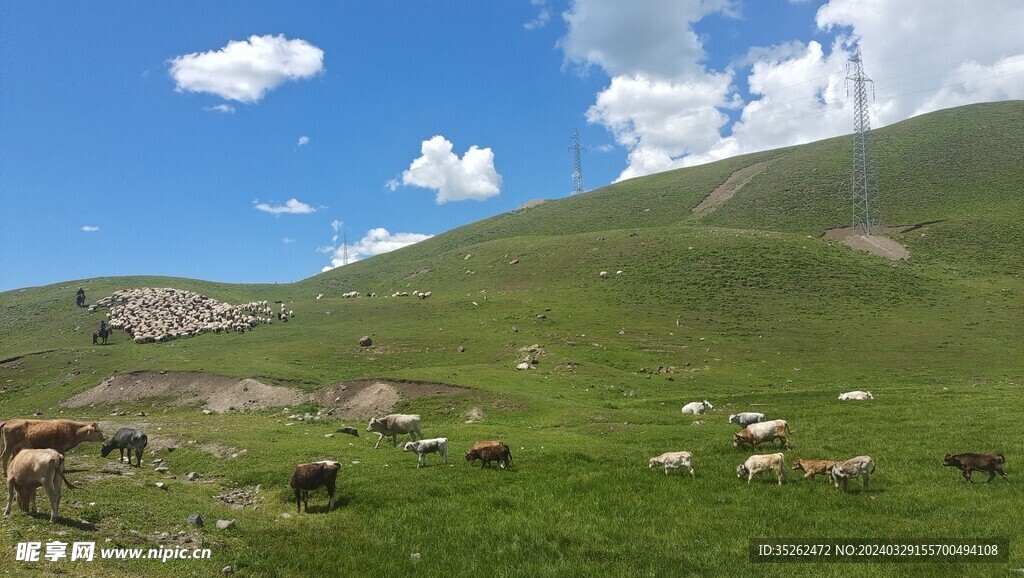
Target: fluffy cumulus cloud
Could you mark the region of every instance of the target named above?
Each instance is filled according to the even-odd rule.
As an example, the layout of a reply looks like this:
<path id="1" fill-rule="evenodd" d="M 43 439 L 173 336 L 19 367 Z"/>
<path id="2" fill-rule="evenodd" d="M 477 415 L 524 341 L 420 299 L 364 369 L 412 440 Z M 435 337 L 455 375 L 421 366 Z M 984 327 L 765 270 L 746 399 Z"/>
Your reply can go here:
<path id="1" fill-rule="evenodd" d="M 231 41 L 221 49 L 183 55 L 170 59 L 169 67 L 178 91 L 212 93 L 225 99 L 246 103 L 253 103 L 262 99 L 268 91 L 275 89 L 286 81 L 310 78 L 322 72 L 324 51 L 302 39 L 288 39 L 281 35 L 252 36 L 247 40 Z"/>
<path id="2" fill-rule="evenodd" d="M 525 23 L 524 26 L 527 30 L 533 30 L 542 28 L 547 25 L 550 20 L 550 11 L 546 5 L 548 0 L 530 0 L 532 5 L 538 8 L 538 13 L 533 19 Z"/>
<path id="3" fill-rule="evenodd" d="M 422 142 L 420 157 L 414 160 L 402 175 L 402 184 L 436 190 L 436 203 L 441 204 L 451 201 L 474 200 L 484 200 L 500 193 L 501 175 L 496 172 L 494 165 L 494 154 L 490 148 L 480 148 L 473 144 L 460 159 L 453 151 L 453 144 L 440 134 Z"/>
<path id="4" fill-rule="evenodd" d="M 100 229 L 100 227 L 91 225 L 85 225 L 81 227 L 81 231 L 89 233 L 92 232 L 98 232 Z"/>
<path id="5" fill-rule="evenodd" d="M 349 263 L 380 254 L 390 252 L 432 237 L 432 235 L 416 233 L 391 233 L 387 229 L 380 227 L 369 230 L 364 237 L 354 244 L 348 245 L 347 250 Z M 344 264 L 344 255 L 345 247 L 332 245 L 327 247 L 321 247 L 317 250 L 331 254 L 331 264 L 323 267 L 322 272 L 331 270 Z M 335 229 L 334 241 L 336 245 L 337 229 Z"/>
<path id="6" fill-rule="evenodd" d="M 307 145 L 310 141 L 310 137 L 304 135 L 299 137 L 297 144 L 297 146 L 303 146 Z"/>
<path id="7" fill-rule="evenodd" d="M 316 212 L 317 209 L 295 198 L 291 198 L 283 204 L 275 205 L 254 201 L 254 209 L 275 215 L 286 214 L 306 214 Z"/>
<path id="8" fill-rule="evenodd" d="M 588 121 L 606 127 L 628 152 L 628 164 L 619 179 L 708 162 L 740 154 L 803 143 L 848 133 L 852 130 L 851 98 L 845 87 L 847 61 L 854 41 L 861 42 L 866 73 L 875 81 L 875 97 L 870 110 L 872 127 L 879 127 L 933 110 L 978 102 L 1024 98 L 1024 52 L 1017 38 L 1019 30 L 1006 24 L 1024 19 L 1024 2 L 994 0 L 981 11 L 965 0 L 887 2 L 883 0 L 831 0 L 818 10 L 815 23 L 819 32 L 835 34 L 830 44 L 796 38 L 774 46 L 754 47 L 724 70 L 709 70 L 702 64 L 706 44 L 731 40 L 694 34 L 692 25 L 708 15 L 739 15 L 733 3 L 723 0 L 644 0 L 636 4 L 601 0 L 575 0 L 563 16 L 569 29 L 560 43 L 567 62 L 584 67 L 598 66 L 610 76 L 609 86 L 599 92 L 587 113 Z M 751 96 L 743 102 L 734 86 L 744 82 Z M 725 114 L 732 108 L 742 111 L 733 124 Z"/>

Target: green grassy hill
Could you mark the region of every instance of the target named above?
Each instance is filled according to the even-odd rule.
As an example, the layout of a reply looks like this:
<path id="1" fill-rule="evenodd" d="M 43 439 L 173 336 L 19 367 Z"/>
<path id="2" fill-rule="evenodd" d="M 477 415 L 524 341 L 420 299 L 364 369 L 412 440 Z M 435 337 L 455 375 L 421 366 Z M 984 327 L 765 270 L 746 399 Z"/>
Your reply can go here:
<path id="1" fill-rule="evenodd" d="M 209 524 L 194 540 L 214 549 L 212 561 L 39 563 L 45 569 L 78 575 L 207 575 L 231 564 L 238 575 L 291 576 L 330 566 L 341 575 L 667 575 L 754 572 L 844 575 L 846 565 L 753 566 L 746 558 L 747 538 L 965 537 L 1004 536 L 1020 543 L 1019 435 L 1024 307 L 1020 274 L 1024 244 L 1024 102 L 1004 102 L 940 111 L 875 131 L 886 224 L 916 226 L 895 236 L 913 255 L 908 261 L 891 262 L 821 237 L 824 230 L 849 225 L 849 136 L 644 177 L 473 223 L 414 245 L 288 285 L 238 285 L 160 277 L 102 278 L 0 293 L 0 399 L 0 418 L 61 416 L 140 426 L 183 445 L 177 452 L 157 451 L 177 476 L 164 491 L 152 485 L 164 478 L 146 465 L 135 476 L 87 444 L 70 453 L 72 479 L 108 472 L 64 496 L 86 505 L 63 510 L 76 523 L 59 527 L 70 538 L 148 547 L 160 532 L 186 531 L 186 514 L 200 511 Z M 65 409 L 59 403 L 112 375 L 145 370 L 207 372 L 312 390 L 349 379 L 382 378 L 432 381 L 467 386 L 469 394 L 405 399 L 395 409 L 423 414 L 425 434 L 451 438 L 452 466 L 414 469 L 415 457 L 387 446 L 374 451 L 371 438 L 323 437 L 347 421 L 331 418 L 288 426 L 279 408 L 208 416 L 158 400 L 106 406 Z M 92 302 L 121 288 L 148 286 L 186 288 L 232 303 L 262 299 L 286 302 L 296 318 L 249 331 L 138 345 L 117 334 L 107 347 L 92 347 L 89 336 L 102 315 L 73 307 L 74 291 L 81 285 Z M 728 414 L 751 409 L 788 420 L 796 432 L 787 459 L 874 456 L 879 468 L 870 493 L 841 494 L 819 481 L 745 486 L 734 471 L 749 453 L 732 448 Z M 342 506 L 330 513 L 294 514 L 286 482 L 293 463 L 324 458 L 340 459 Z M 940 463 L 945 452 L 1002 451 L 1012 482 L 969 487 Z M 508 473 L 471 470 L 460 455 L 476 439 L 504 439 L 517 463 Z M 714 211 L 696 215 L 692 209 L 736 171 L 761 161 L 771 164 Z M 1006 573 L 1006 564 L 963 567 L 908 564 L 856 567 L 867 574 Z M 680 448 L 694 452 L 698 478 L 668 477 L 646 468 L 647 457 Z M 17 514 L 1 523 L 12 542 L 51 538 L 58 527 Z M 212 500 L 224 487 L 262 485 L 260 508 L 237 511 Z M 682 404 L 707 397 L 716 407 L 697 427 L 678 412 Z M 520 347 L 537 343 L 548 351 L 535 370 L 515 371 Z M 239 459 L 223 459 L 188 447 L 190 439 L 247 450 Z M 0 568 L 17 576 L 40 568 L 13 562 L 13 547 L 0 546 Z M 869 388 L 878 398 L 870 403 L 839 403 L 839 392 Z M 432 291 L 429 300 L 389 297 L 394 291 Z M 223 532 L 211 526 L 216 517 L 238 519 L 237 527 Z M 187 471 L 200 471 L 210 483 L 190 484 L 179 479 Z M 487 413 L 482 423 L 463 423 L 473 406 Z M 1024 554 L 1014 547 L 1010 568 L 1024 567 Z M 372 334 L 375 347 L 362 350 L 355 341 Z M 342 299 L 352 289 L 380 298 Z"/>

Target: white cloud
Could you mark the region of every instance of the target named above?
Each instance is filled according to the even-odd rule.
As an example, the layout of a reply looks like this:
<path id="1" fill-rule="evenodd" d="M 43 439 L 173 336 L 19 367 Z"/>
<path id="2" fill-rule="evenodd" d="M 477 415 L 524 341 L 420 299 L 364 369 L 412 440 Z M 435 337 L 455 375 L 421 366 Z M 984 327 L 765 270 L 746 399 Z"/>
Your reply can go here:
<path id="1" fill-rule="evenodd" d="M 306 214 L 316 212 L 317 209 L 294 198 L 287 200 L 283 205 L 272 205 L 265 203 L 260 203 L 256 202 L 254 206 L 255 209 L 275 215 L 286 214 Z"/>
<path id="2" fill-rule="evenodd" d="M 394 179 L 389 179 L 384 187 L 393 192 L 397 190 L 397 189 L 401 184 L 397 178 L 392 178 Z"/>
<path id="3" fill-rule="evenodd" d="M 461 159 L 452 152 L 453 144 L 442 136 L 438 135 L 422 142 L 421 150 L 422 156 L 413 161 L 408 169 L 403 172 L 402 181 L 404 185 L 433 189 L 437 191 L 436 202 L 440 205 L 450 201 L 473 200 L 482 200 L 500 194 L 501 177 L 494 168 L 494 155 L 490 148 L 479 148 L 475 145 L 471 146 Z"/>
<path id="4" fill-rule="evenodd" d="M 297 146 L 303 146 L 307 145 L 310 141 L 310 137 L 304 135 L 299 137 L 298 141 Z"/>
<path id="5" fill-rule="evenodd" d="M 245 41 L 231 41 L 222 49 L 178 56 L 169 60 L 171 76 L 175 79 L 177 91 L 212 93 L 225 99 L 252 104 L 262 99 L 266 93 L 287 81 L 313 77 L 323 71 L 323 50 L 302 39 L 287 40 L 283 35 L 251 36 Z"/>
<path id="6" fill-rule="evenodd" d="M 100 230 L 100 226 L 85 225 L 80 228 L 84 232 L 96 232 Z"/>
<path id="7" fill-rule="evenodd" d="M 605 153 L 611 152 L 615 149 L 614 145 L 608 143 L 604 143 L 593 147 L 594 152 Z"/>
<path id="8" fill-rule="evenodd" d="M 525 23 L 524 28 L 528 30 L 533 30 L 542 28 L 547 25 L 550 20 L 550 12 L 546 5 L 546 0 L 531 0 L 532 5 L 539 8 L 539 12 L 535 18 Z"/>
<path id="9" fill-rule="evenodd" d="M 390 233 L 387 229 L 378 227 L 370 230 L 364 237 L 354 244 L 348 245 L 348 262 L 352 263 L 365 258 L 396 250 L 416 243 L 429 238 L 434 235 L 415 233 Z M 331 264 L 323 267 L 322 272 L 344 265 L 343 255 L 344 248 L 339 246 L 319 247 L 318 251 L 331 253 Z"/>
<path id="10" fill-rule="evenodd" d="M 285 244 L 291 244 L 295 243 L 295 240 L 291 238 L 287 237 L 284 237 L 282 241 Z"/>
<path id="11" fill-rule="evenodd" d="M 235 108 L 228 104 L 220 104 L 215 106 L 207 107 L 203 107 L 203 111 L 213 112 L 217 112 L 225 114 L 231 114 L 235 112 Z"/>
<path id="12" fill-rule="evenodd" d="M 730 15 L 734 13 L 733 0 L 633 0 L 628 2 L 603 0 L 574 0 L 569 11 L 562 14 L 568 26 L 568 33 L 559 43 L 567 61 L 583 66 L 598 65 L 611 76 L 626 75 L 640 75 L 661 80 L 702 73 L 704 68 L 699 64 L 705 54 L 699 38 L 691 25 L 709 14 L 719 13 Z"/>

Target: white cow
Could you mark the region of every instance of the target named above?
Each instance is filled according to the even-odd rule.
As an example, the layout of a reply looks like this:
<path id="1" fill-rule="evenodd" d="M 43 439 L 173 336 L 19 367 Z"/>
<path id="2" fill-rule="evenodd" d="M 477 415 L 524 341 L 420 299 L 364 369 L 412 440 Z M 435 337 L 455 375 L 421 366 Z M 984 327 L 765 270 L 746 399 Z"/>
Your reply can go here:
<path id="1" fill-rule="evenodd" d="M 653 468 L 659 466 L 664 468 L 665 475 L 669 475 L 669 470 L 683 467 L 688 469 L 692 477 L 695 477 L 694 470 L 692 466 L 692 456 L 691 452 L 685 451 L 678 451 L 676 452 L 667 452 L 655 457 L 650 458 L 649 463 L 649 468 Z"/>
<path id="2" fill-rule="evenodd" d="M 448 462 L 447 450 L 448 448 L 448 438 L 433 438 L 431 439 L 422 439 L 418 441 L 407 442 L 404 446 L 404 451 L 409 452 L 415 452 L 418 456 L 418 468 L 424 466 L 426 459 L 426 455 L 430 453 L 439 453 L 441 459 L 444 463 Z"/>
<path id="3" fill-rule="evenodd" d="M 861 400 L 874 399 L 873 394 L 869 391 L 861 391 L 853 391 L 840 394 L 838 398 L 840 400 Z"/>
<path id="4" fill-rule="evenodd" d="M 379 437 L 375 445 L 375 449 L 378 448 L 380 443 L 385 436 L 391 436 L 393 441 L 393 446 L 397 446 L 397 435 L 404 434 L 409 434 L 414 441 L 418 435 L 422 439 L 423 436 L 420 427 L 420 416 L 417 414 L 391 414 L 380 418 L 373 418 L 369 421 L 367 431 L 377 433 Z"/>
<path id="5" fill-rule="evenodd" d="M 747 475 L 748 485 L 754 476 L 763 472 L 771 470 L 775 471 L 779 485 L 781 486 L 785 477 L 785 468 L 784 455 L 781 453 L 774 454 L 752 455 L 742 464 L 737 467 L 737 476 L 741 478 Z"/>
<path id="6" fill-rule="evenodd" d="M 682 407 L 681 412 L 684 414 L 689 414 L 702 415 L 705 411 L 713 409 L 713 406 L 706 400 L 698 402 L 692 402 L 687 404 Z"/>
<path id="7" fill-rule="evenodd" d="M 754 423 L 759 423 L 764 421 L 765 417 L 764 413 L 748 412 L 741 412 L 743 413 L 729 415 L 728 423 L 733 424 L 737 424 L 744 427 Z"/>
<path id="8" fill-rule="evenodd" d="M 733 443 L 734 447 L 740 447 L 743 445 L 748 445 L 755 450 L 759 444 L 776 439 L 779 439 L 782 448 L 792 448 L 785 433 L 793 433 L 790 429 L 786 420 L 777 419 L 769 421 L 751 424 L 747 426 L 739 432 L 734 434 L 734 439 Z"/>
<path id="9" fill-rule="evenodd" d="M 842 490 L 847 492 L 849 479 L 858 477 L 862 478 L 864 491 L 870 491 L 869 482 L 870 474 L 873 473 L 875 468 L 873 459 L 869 456 L 863 455 L 841 462 L 836 463 L 832 469 L 832 476 L 837 489 L 842 481 Z"/>

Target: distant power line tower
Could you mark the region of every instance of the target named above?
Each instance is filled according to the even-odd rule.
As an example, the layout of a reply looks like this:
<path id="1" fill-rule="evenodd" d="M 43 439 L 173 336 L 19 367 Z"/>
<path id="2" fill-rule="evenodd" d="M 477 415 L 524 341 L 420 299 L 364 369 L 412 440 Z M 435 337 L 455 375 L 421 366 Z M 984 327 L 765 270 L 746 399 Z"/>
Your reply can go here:
<path id="1" fill-rule="evenodd" d="M 583 181 L 582 161 L 581 154 L 586 152 L 586 149 L 580 145 L 578 129 L 575 128 L 572 139 L 572 146 L 568 149 L 574 152 L 573 177 L 573 195 L 585 192 Z"/>
<path id="2" fill-rule="evenodd" d="M 347 234 L 343 233 L 343 237 L 342 254 L 343 265 L 347 265 L 349 261 L 347 243 Z"/>
<path id="3" fill-rule="evenodd" d="M 855 99 L 853 164 L 852 181 L 853 196 L 852 225 L 854 229 L 862 228 L 865 234 L 871 235 L 873 227 L 881 232 L 882 219 L 877 170 L 871 148 L 869 135 L 870 127 L 868 99 L 868 85 L 871 85 L 872 99 L 874 95 L 873 81 L 864 73 L 860 45 L 856 44 L 854 54 L 848 60 L 846 81 L 853 82 Z"/>

